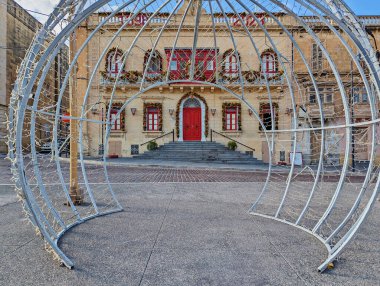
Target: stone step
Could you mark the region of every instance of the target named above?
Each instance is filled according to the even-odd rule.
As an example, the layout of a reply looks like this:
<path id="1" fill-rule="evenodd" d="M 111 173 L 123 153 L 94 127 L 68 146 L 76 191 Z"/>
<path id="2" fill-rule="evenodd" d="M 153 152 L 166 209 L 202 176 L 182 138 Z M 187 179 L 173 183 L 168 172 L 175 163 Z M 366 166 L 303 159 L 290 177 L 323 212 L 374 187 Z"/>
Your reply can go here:
<path id="1" fill-rule="evenodd" d="M 170 142 L 160 146 L 157 150 L 149 151 L 133 157 L 137 159 L 156 160 L 162 160 L 175 161 L 204 163 L 207 162 L 226 164 L 243 164 L 266 165 L 261 161 L 251 155 L 238 151 L 229 150 L 225 145 L 214 142 Z"/>
<path id="2" fill-rule="evenodd" d="M 259 160 L 253 157 L 237 156 L 214 156 L 216 157 L 210 156 L 194 156 L 190 157 L 188 156 L 184 156 L 168 154 L 162 154 L 154 156 L 148 155 L 149 154 L 145 155 L 142 155 L 134 157 L 137 158 L 164 158 L 183 159 L 204 159 L 213 158 L 223 160 L 242 160 L 259 161 Z"/>
<path id="3" fill-rule="evenodd" d="M 193 160 L 200 161 L 246 161 L 259 163 L 262 161 L 252 159 L 242 158 L 215 158 L 217 159 L 209 158 L 185 158 L 171 157 L 167 157 L 163 156 L 161 157 L 134 157 L 137 159 L 162 159 L 180 161 L 195 161 Z"/>
<path id="4" fill-rule="evenodd" d="M 246 158 L 219 158 L 215 159 L 205 158 L 186 158 L 186 160 L 183 159 L 185 158 L 171 157 L 167 157 L 163 156 L 161 157 L 134 157 L 137 159 L 163 159 L 177 161 L 241 161 L 254 162 L 258 163 L 262 161 Z"/>

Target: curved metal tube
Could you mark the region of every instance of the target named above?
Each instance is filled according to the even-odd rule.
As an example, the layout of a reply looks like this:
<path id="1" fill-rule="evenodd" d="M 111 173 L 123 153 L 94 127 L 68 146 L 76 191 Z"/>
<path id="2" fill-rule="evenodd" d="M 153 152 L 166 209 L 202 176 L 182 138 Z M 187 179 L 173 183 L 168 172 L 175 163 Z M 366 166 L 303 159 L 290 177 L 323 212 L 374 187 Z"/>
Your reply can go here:
<path id="1" fill-rule="evenodd" d="M 321 127 L 309 125 L 299 126 L 296 91 L 300 94 L 302 84 L 288 70 L 282 54 L 268 28 L 243 0 L 208 1 L 209 10 L 208 27 L 201 25 L 204 0 L 177 1 L 174 5 L 171 0 L 152 0 L 142 3 L 138 0 L 124 0 L 97 23 L 73 56 L 59 91 L 54 112 L 39 107 L 43 102 L 44 85 L 54 60 L 73 32 L 86 20 L 112 0 L 61 0 L 41 30 L 36 36 L 21 65 L 9 105 L 8 140 L 9 152 L 16 189 L 20 194 L 28 217 L 42 235 L 46 243 L 64 265 L 71 269 L 74 264 L 58 247 L 58 242 L 68 229 L 90 219 L 122 210 L 109 180 L 105 151 L 102 157 L 102 166 L 105 178 L 106 194 L 110 196 L 111 203 L 105 208 L 100 208 L 89 179 L 85 158 L 85 147 L 80 143 L 79 152 L 82 176 L 91 202 L 89 207 L 77 207 L 72 203 L 59 156 L 58 132 L 65 92 L 81 56 L 97 33 L 106 28 L 107 23 L 125 9 L 129 9 L 129 17 L 110 37 L 92 68 L 81 106 L 81 116 L 69 115 L 69 119 L 79 124 L 79 142 L 83 143 L 89 123 L 106 125 L 104 137 L 104 149 L 108 150 L 111 128 L 115 121 L 131 102 L 146 92 L 175 83 L 194 83 L 217 88 L 239 100 L 248 108 L 264 131 L 261 141 L 268 145 L 270 162 L 266 179 L 257 199 L 250 208 L 251 214 L 283 222 L 303 230 L 319 239 L 326 247 L 329 256 L 318 268 L 321 272 L 342 253 L 364 222 L 375 202 L 380 188 L 380 178 L 376 178 L 373 173 L 378 143 L 376 139 L 380 122 L 376 100 L 380 98 L 380 72 L 379 63 L 364 29 L 350 8 L 341 0 L 294 0 L 293 7 L 288 1 L 272 0 L 266 2 L 255 0 L 247 1 L 260 9 L 286 36 L 292 45 L 292 52 L 297 51 L 315 90 Z M 165 9 L 169 11 L 154 41 L 146 65 L 150 64 L 157 47 L 166 31 L 175 28 L 169 61 L 169 66 L 180 39 L 180 34 L 185 28 L 192 32 L 191 49 L 190 78 L 183 80 L 169 80 L 170 66 L 161 82 L 146 84 L 148 68 L 143 71 L 142 80 L 137 90 L 120 107 L 114 119 L 109 119 L 122 71 L 143 33 L 147 31 L 154 18 Z M 240 33 L 247 37 L 259 63 L 263 65 L 259 44 L 254 35 L 254 30 L 263 33 L 278 57 L 289 92 L 289 102 L 293 110 L 290 127 L 275 131 L 274 123 L 268 131 L 259 113 L 245 95 L 246 86 L 244 80 L 241 60 L 238 53 L 239 45 L 236 33 Z M 299 134 L 321 130 L 321 145 L 319 149 L 319 159 L 311 187 L 303 195 L 303 203 L 290 220 L 285 218 L 289 208 L 287 203 L 297 191 L 297 171 L 294 155 L 286 174 L 287 179 L 283 186 L 273 184 L 274 189 L 278 188 L 279 197 L 273 215 L 258 213 L 257 205 L 266 203 L 264 194 L 271 189 L 271 178 L 275 179 L 276 171 L 272 166 L 276 136 L 284 134 L 290 138 L 289 149 L 296 153 Z M 351 108 L 339 68 L 321 39 L 304 18 L 297 14 L 296 5 L 304 8 L 320 21 L 338 40 L 345 49 L 357 68 L 360 79 L 369 97 L 370 119 L 363 122 L 355 122 L 350 113 Z M 225 25 L 224 29 L 232 43 L 237 61 L 239 85 L 228 87 L 218 81 L 214 83 L 195 79 L 196 53 L 201 33 L 212 33 L 216 60 L 218 66 L 216 14 Z M 326 126 L 324 107 L 318 87 L 319 83 L 301 46 L 289 27 L 274 14 L 278 7 L 283 11 L 303 29 L 319 48 L 329 65 L 341 96 L 344 114 L 344 123 Z M 128 25 L 141 13 L 151 10 L 150 15 L 131 39 L 128 50 L 122 55 L 122 65 L 115 78 L 109 100 L 106 120 L 89 119 L 88 103 L 97 73 L 103 59 L 110 48 Z M 345 140 L 343 165 L 335 190 L 317 218 L 313 221 L 318 222 L 309 229 L 301 224 L 310 213 L 318 193 L 318 186 L 324 177 L 323 161 L 325 153 L 326 130 L 344 129 Z M 347 182 L 352 132 L 355 127 L 365 127 L 371 130 L 369 165 L 352 202 L 346 204 L 342 215 L 328 230 L 327 235 L 323 233 L 331 221 L 339 203 L 344 199 L 345 189 L 353 184 Z M 52 117 L 54 161 L 62 194 L 68 203 L 69 219 L 56 206 L 43 174 L 45 168 L 40 166 L 42 161 L 37 155 L 38 116 Z M 23 146 L 23 129 L 27 120 L 26 112 L 30 112 L 30 151 Z M 273 99 L 268 75 L 264 75 L 266 89 L 271 110 L 271 120 L 277 120 L 273 108 Z M 250 16 L 257 24 L 254 29 L 244 22 L 240 9 L 233 1 L 241 6 L 245 14 Z M 70 20 L 56 37 L 52 38 L 51 33 L 68 16 Z M 236 30 L 230 22 L 230 10 L 243 25 Z M 176 19 L 177 26 L 170 25 L 180 6 L 184 4 L 182 19 Z M 356 47 L 370 73 L 369 79 L 354 51 Z M 185 20 L 192 8 L 194 26 L 188 28 Z M 29 96 L 34 90 L 34 99 L 30 101 Z M 24 171 L 31 172 L 32 178 Z M 25 158 L 30 154 L 30 162 Z M 82 210 L 90 211 L 83 215 Z"/>

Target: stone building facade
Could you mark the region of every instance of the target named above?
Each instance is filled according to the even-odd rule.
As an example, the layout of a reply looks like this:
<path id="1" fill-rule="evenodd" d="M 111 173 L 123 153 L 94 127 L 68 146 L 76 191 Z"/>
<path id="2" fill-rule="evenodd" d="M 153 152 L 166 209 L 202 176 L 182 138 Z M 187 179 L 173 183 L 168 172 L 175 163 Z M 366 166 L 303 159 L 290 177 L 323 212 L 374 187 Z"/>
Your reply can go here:
<path id="1" fill-rule="evenodd" d="M 309 61 L 310 68 L 317 82 L 321 100 L 321 106 L 323 110 L 324 126 L 340 126 L 351 123 L 346 121 L 346 115 L 353 118 L 352 123 L 357 123 L 371 121 L 370 100 L 362 78 L 357 67 L 348 51 L 338 39 L 337 34 L 342 35 L 340 30 L 336 34 L 322 26 L 315 17 L 304 17 L 304 21 L 314 23 L 314 29 L 336 66 L 335 74 L 325 54 L 312 40 L 310 36 L 302 29 L 294 33 L 303 53 Z M 294 52 L 294 63 L 295 79 L 301 86 L 302 91 L 299 96 L 299 104 L 304 108 L 297 111 L 305 116 L 299 116 L 302 127 L 321 127 L 321 115 L 315 89 L 311 81 L 305 65 L 302 60 L 299 52 Z M 334 128 L 326 130 L 324 148 L 326 154 L 325 161 L 331 164 L 338 164 L 343 162 L 346 145 L 346 128 Z M 371 137 L 371 126 L 365 125 L 353 129 L 353 134 L 349 140 L 354 154 L 351 158 L 359 162 L 368 162 L 371 154 L 371 141 L 379 139 Z M 319 159 L 319 155 L 321 147 L 321 131 L 308 132 L 304 137 L 301 151 L 304 155 L 308 154 L 308 161 L 316 163 Z M 380 16 L 361 16 L 360 18 L 369 33 L 374 48 L 377 49 L 380 38 Z M 352 50 L 353 55 L 363 67 L 362 60 L 358 55 L 358 51 L 352 43 L 345 36 L 345 40 Z M 379 112 L 379 102 L 376 98 L 373 104 L 375 110 Z M 343 83 L 339 87 L 336 74 L 340 77 Z M 376 154 L 376 162 L 380 162 L 379 149 Z M 364 68 L 368 80 L 369 78 L 368 71 Z M 371 92 L 375 93 L 374 87 L 371 85 Z M 349 108 L 344 108 L 345 104 Z"/>
<path id="2" fill-rule="evenodd" d="M 213 17 L 203 11 L 199 22 L 196 55 L 191 55 L 194 42 L 194 14 L 190 13 L 175 49 L 172 49 L 176 31 L 184 11 L 180 8 L 170 24 L 175 28 L 164 31 L 152 54 L 152 46 L 167 15 L 159 14 L 140 35 L 134 48 L 130 49 L 131 43 L 150 15 L 139 15 L 133 22 L 126 26 L 114 42 L 107 46 L 114 34 L 129 16 L 125 14 L 116 16 L 110 20 L 103 30 L 95 35 L 79 58 L 78 67 L 77 95 L 80 103 L 88 90 L 89 96 L 85 106 L 93 106 L 87 117 L 96 120 L 105 120 L 114 87 L 113 103 L 109 115 L 116 121 L 111 127 L 108 154 L 126 157 L 143 152 L 147 149 L 142 143 L 174 131 L 175 141 L 211 141 L 211 132 L 215 130 L 213 140 L 226 144 L 230 140 L 235 140 L 253 149 L 247 149 L 239 145 L 240 152 L 254 149 L 253 157 L 269 162 L 267 137 L 257 118 L 262 120 L 266 129 L 291 129 L 294 112 L 302 118 L 301 113 L 308 113 L 298 124 L 315 127 L 319 120 L 313 113 L 315 102 L 309 80 L 299 84 L 306 76 L 303 63 L 289 38 L 272 19 L 263 14 L 257 16 L 270 34 L 271 40 L 247 14 L 240 17 L 253 24 L 249 28 L 258 49 L 253 48 L 252 42 L 236 19 L 236 15 L 227 15 L 229 21 L 233 27 L 232 31 L 235 43 L 230 40 L 231 36 L 226 28 L 226 18 L 221 15 L 214 15 L 216 38 L 211 37 L 210 29 Z M 277 14 L 278 18 L 293 34 L 301 45 L 309 65 L 315 65 L 313 45 L 309 35 L 295 24 L 293 19 L 285 14 Z M 97 156 L 103 143 L 104 128 L 97 124 L 88 122 L 83 125 L 85 149 L 88 155 Z M 276 140 L 273 162 L 290 161 L 292 146 L 291 134 L 285 133 L 275 133 Z M 326 32 L 327 48 L 337 62 L 344 62 L 339 71 L 347 81 L 350 66 L 347 54 L 342 53 L 341 48 L 333 45 L 339 42 Z M 77 31 L 77 46 L 81 45 L 87 37 L 108 14 L 101 13 L 92 15 Z M 304 160 L 309 163 L 316 162 L 317 148 L 313 142 L 315 134 L 307 134 L 301 139 L 299 152 L 304 153 Z M 330 97 L 329 92 L 338 94 L 332 84 L 327 84 L 325 104 L 337 107 L 327 117 L 334 117 L 333 124 L 340 122 L 342 115 L 338 110 L 342 107 L 340 102 Z M 192 69 L 187 65 L 192 58 L 201 72 L 194 67 L 194 82 L 180 82 L 189 78 Z M 313 71 L 328 79 L 333 77 L 331 71 L 316 66 Z M 125 102 L 137 94 L 137 98 L 129 103 L 119 118 L 114 117 Z M 370 26 L 379 37 L 380 17 L 375 17 L 377 24 Z M 243 94 L 246 101 L 256 112 L 232 94 Z M 170 135 L 156 140 L 159 145 L 170 139 Z M 101 61 L 99 70 L 93 71 L 100 57 Z M 141 87 L 152 86 L 140 94 Z M 268 93 L 272 95 L 272 112 Z M 166 77 L 172 81 L 168 84 L 163 82 Z M 290 98 L 293 91 L 295 98 L 293 104 Z M 94 72 L 94 82 L 88 82 Z M 128 54 L 123 68 L 124 54 Z M 121 75 L 115 86 L 115 77 Z M 147 83 L 141 83 L 144 76 Z M 276 47 L 281 55 L 279 60 Z M 317 28 L 322 34 L 324 29 Z"/>
<path id="3" fill-rule="evenodd" d="M 17 70 L 29 47 L 36 33 L 43 25 L 13 0 L 0 0 L 0 92 L 0 153 L 7 153 L 6 138 L 6 120 L 8 111 L 8 107 L 14 83 L 17 77 Z M 68 64 L 68 47 L 62 49 L 52 65 L 52 68 L 44 84 L 46 93 L 50 93 L 49 100 L 44 99 L 44 105 L 50 104 L 55 101 L 59 83 L 61 82 Z M 46 129 L 46 133 L 38 128 L 37 138 L 47 141 L 50 133 Z"/>

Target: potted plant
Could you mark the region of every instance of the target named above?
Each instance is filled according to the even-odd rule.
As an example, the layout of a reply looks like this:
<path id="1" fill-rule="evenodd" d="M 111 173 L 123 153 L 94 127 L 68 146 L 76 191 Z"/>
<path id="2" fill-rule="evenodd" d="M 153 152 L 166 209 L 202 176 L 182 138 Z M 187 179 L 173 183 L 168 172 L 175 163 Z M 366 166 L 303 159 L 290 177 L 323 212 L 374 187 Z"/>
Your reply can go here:
<path id="1" fill-rule="evenodd" d="M 235 151 L 237 148 L 237 143 L 234 141 L 229 141 L 227 145 L 229 150 Z"/>
<path id="2" fill-rule="evenodd" d="M 149 151 L 156 150 L 158 148 L 158 144 L 154 141 L 152 141 L 147 144 L 147 148 Z"/>

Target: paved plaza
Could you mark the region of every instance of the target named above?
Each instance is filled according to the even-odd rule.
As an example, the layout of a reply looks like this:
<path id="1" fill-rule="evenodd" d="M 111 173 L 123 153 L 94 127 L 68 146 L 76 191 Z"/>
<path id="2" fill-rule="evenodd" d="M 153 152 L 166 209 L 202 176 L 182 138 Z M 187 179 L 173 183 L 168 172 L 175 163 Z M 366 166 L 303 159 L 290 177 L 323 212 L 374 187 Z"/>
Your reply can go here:
<path id="1" fill-rule="evenodd" d="M 261 173 L 214 169 L 176 168 L 113 166 L 109 178 L 125 211 L 91 220 L 70 230 L 60 242 L 61 249 L 76 263 L 73 271 L 60 266 L 44 248 L 42 240 L 35 236 L 33 228 L 27 224 L 20 205 L 16 200 L 10 180 L 11 176 L 8 162 L 0 160 L 0 204 L 0 285 L 380 285 L 380 236 L 380 202 L 376 203 L 374 211 L 356 239 L 345 252 L 333 271 L 320 274 L 316 270 L 327 254 L 323 245 L 316 239 L 302 231 L 287 225 L 251 215 L 247 211 L 260 190 L 264 177 Z M 89 172 L 92 183 L 96 182 L 95 173 Z"/>

